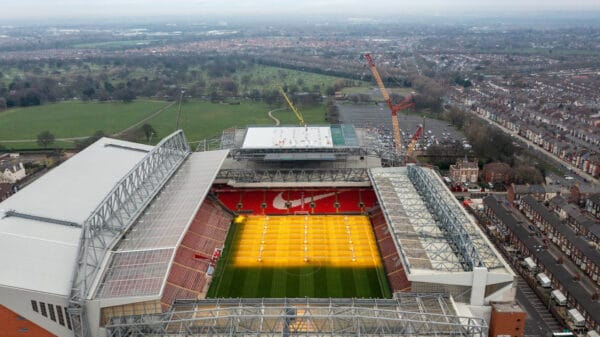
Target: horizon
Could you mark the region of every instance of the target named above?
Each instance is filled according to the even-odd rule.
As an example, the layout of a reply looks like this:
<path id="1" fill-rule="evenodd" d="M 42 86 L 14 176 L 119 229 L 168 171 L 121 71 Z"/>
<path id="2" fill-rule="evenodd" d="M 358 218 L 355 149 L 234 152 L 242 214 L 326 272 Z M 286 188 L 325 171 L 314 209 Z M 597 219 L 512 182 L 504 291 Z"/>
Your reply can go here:
<path id="1" fill-rule="evenodd" d="M 575 16 L 594 17 L 600 15 L 600 2 L 596 0 L 580 0 L 574 4 L 556 0 L 530 0 L 526 1 L 510 0 L 500 2 L 488 0 L 484 1 L 458 0 L 451 1 L 435 0 L 428 0 L 417 2 L 394 2 L 386 0 L 373 0 L 368 3 L 356 0 L 308 0 L 300 2 L 289 0 L 270 1 L 250 0 L 245 1 L 231 0 L 224 0 L 217 3 L 203 0 L 181 0 L 176 4 L 163 2 L 156 0 L 106 0 L 91 2 L 79 0 L 64 0 L 56 2 L 50 2 L 42 0 L 24 0 L 4 4 L 4 13 L 10 13 L 10 17 L 3 19 L 4 23 L 21 22 L 31 24 L 39 24 L 47 22 L 70 24 L 84 23 L 90 21 L 116 21 L 127 20 L 154 21 L 204 19 L 224 20 L 243 19 L 251 21 L 347 20 L 353 18 L 366 19 L 408 21 L 420 18 L 477 18 L 477 16 L 494 17 L 536 17 L 569 18 Z"/>

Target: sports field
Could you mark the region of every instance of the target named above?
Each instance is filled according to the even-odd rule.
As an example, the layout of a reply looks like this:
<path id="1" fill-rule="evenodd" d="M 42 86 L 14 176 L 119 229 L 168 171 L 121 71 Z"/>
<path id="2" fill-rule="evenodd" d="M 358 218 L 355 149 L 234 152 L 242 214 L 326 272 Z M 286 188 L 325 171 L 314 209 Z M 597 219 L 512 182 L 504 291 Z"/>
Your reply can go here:
<path id="1" fill-rule="evenodd" d="M 208 297 L 370 297 L 380 298 L 391 296 L 378 251 L 370 222 L 366 216 L 352 216 L 330 215 L 323 216 L 301 215 L 292 216 L 250 216 L 238 219 L 232 226 L 224 251 L 208 293 Z"/>

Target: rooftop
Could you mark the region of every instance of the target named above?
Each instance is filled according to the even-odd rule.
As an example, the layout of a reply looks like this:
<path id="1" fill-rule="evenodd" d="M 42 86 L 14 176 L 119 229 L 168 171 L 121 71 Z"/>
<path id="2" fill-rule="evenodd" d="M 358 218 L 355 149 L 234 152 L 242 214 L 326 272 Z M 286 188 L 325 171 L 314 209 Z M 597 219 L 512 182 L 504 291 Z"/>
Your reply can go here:
<path id="1" fill-rule="evenodd" d="M 381 168 L 370 169 L 371 180 L 388 222 L 393 229 L 396 245 L 403 258 L 409 272 L 416 270 L 457 271 L 469 271 L 474 266 L 482 266 L 491 269 L 504 270 L 507 274 L 506 265 L 484 237 L 471 218 L 451 194 L 433 170 L 414 166 L 409 167 Z M 411 178 L 409 170 L 419 171 L 430 185 Z M 460 242 L 452 241 L 460 236 Z"/>
<path id="2" fill-rule="evenodd" d="M 318 148 L 330 148 L 334 146 L 332 136 L 331 128 L 326 126 L 287 127 L 250 127 L 247 129 L 243 144 L 241 149 L 295 149 Z"/>
<path id="3" fill-rule="evenodd" d="M 533 236 L 531 236 L 529 231 L 503 206 L 501 201 L 491 195 L 484 199 L 484 204 L 496 215 L 525 246 L 535 259 L 541 263 L 544 267 L 564 288 L 575 300 L 583 308 L 587 311 L 594 321 L 600 322 L 600 314 L 597 301 L 593 300 L 591 295 L 577 282 L 573 280 L 573 277 L 567 269 L 562 265 L 556 263 L 556 258 L 546 249 L 542 250 L 538 249 L 540 242 Z"/>
<path id="4" fill-rule="evenodd" d="M 600 266 L 600 254 L 597 249 L 591 246 L 587 240 L 578 235 L 568 226 L 563 224 L 558 217 L 542 204 L 538 202 L 531 196 L 527 196 L 522 199 L 523 203 L 528 205 L 537 213 L 560 233 L 574 246 L 586 256 L 595 264 Z"/>
<path id="5" fill-rule="evenodd" d="M 144 156 L 153 147 L 144 145 L 107 138 L 103 138 L 63 163 L 0 204 L 0 210 L 17 212 L 19 216 L 0 215 L 0 256 L 12 257 L 0 259 L 0 284 L 54 294 L 63 295 L 69 294 L 71 287 L 71 280 L 80 241 L 81 225 L 96 208 L 118 181 L 124 177 Z"/>
<path id="6" fill-rule="evenodd" d="M 137 296 L 159 295 L 166 279 L 170 264 L 173 258 L 175 250 L 204 200 L 229 150 L 197 152 L 191 154 L 133 225 L 124 235 L 112 252 L 110 260 L 101 281 L 95 298 L 107 298 Z"/>
<path id="7" fill-rule="evenodd" d="M 525 311 L 516 303 L 492 303 L 492 307 L 497 311 L 500 312 L 517 313 L 521 313 Z"/>

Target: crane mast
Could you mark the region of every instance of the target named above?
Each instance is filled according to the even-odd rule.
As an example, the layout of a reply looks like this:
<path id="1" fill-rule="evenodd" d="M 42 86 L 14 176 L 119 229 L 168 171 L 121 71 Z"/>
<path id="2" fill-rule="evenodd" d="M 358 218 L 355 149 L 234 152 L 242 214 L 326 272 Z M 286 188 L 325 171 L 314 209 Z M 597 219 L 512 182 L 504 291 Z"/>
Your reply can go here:
<path id="1" fill-rule="evenodd" d="M 397 112 L 401 110 L 405 109 L 414 105 L 413 100 L 413 96 L 412 94 L 403 99 L 399 104 L 395 105 L 393 104 L 385 86 L 370 54 L 366 52 L 365 58 L 368 62 L 370 69 L 385 100 L 387 104 L 391 111 L 392 118 L 392 122 L 394 141 L 397 154 L 401 154 L 402 145 L 402 141 L 400 128 L 397 116 Z"/>
<path id="2" fill-rule="evenodd" d="M 300 111 L 297 109 L 293 103 L 289 98 L 282 87 L 279 88 L 280 92 L 286 101 L 289 106 L 292 110 L 296 116 L 301 126 L 305 126 L 306 125 L 302 115 Z"/>

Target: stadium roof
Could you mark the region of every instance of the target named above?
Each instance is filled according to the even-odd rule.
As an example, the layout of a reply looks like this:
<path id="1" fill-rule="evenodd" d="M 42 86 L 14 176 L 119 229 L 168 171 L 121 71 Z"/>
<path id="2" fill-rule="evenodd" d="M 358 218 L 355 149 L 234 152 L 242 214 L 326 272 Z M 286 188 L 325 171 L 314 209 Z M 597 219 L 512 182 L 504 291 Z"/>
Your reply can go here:
<path id="1" fill-rule="evenodd" d="M 452 271 L 468 271 L 475 267 L 485 267 L 506 272 L 506 265 L 465 211 L 447 189 L 433 170 L 412 165 L 407 167 L 385 168 L 370 168 L 370 177 L 388 222 L 392 228 L 397 247 L 409 272 L 413 273 L 417 270 Z"/>
<path id="2" fill-rule="evenodd" d="M 96 298 L 108 298 L 159 295 L 167 278 L 169 268 L 174 256 L 175 250 L 204 200 L 210 187 L 229 151 L 224 150 L 192 153 L 186 160 L 144 212 L 125 234 L 112 252 L 107 268 L 97 291 Z"/>
<path id="3" fill-rule="evenodd" d="M 0 284 L 2 285 L 61 295 L 68 295 L 71 289 L 71 280 L 80 241 L 81 225 L 119 180 L 131 170 L 153 147 L 140 144 L 106 138 L 102 138 L 81 152 L 74 156 L 0 204 L 0 238 L 0 271 Z"/>
<path id="4" fill-rule="evenodd" d="M 319 148 L 329 148 L 333 147 L 333 141 L 330 127 L 326 126 L 308 126 L 304 127 L 248 127 L 242 147 L 242 149 L 296 149 Z"/>

